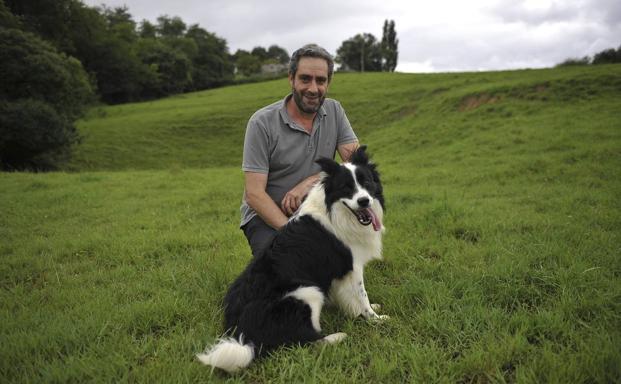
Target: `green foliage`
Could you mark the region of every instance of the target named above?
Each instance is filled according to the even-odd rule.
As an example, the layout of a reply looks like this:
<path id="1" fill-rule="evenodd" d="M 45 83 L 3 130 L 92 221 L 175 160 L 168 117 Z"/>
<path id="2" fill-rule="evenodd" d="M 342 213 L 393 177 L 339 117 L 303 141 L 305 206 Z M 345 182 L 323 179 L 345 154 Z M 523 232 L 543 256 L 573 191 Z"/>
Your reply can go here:
<path id="1" fill-rule="evenodd" d="M 335 61 L 341 65 L 341 70 L 348 71 L 357 71 L 361 72 L 368 71 L 382 71 L 382 47 L 373 34 L 365 33 L 359 34 L 343 42 L 337 51 L 337 55 Z"/>
<path id="2" fill-rule="evenodd" d="M 157 30 L 156 26 L 147 20 L 142 20 L 138 29 L 139 37 L 144 38 L 149 38 L 154 39 L 156 38 Z"/>
<path id="3" fill-rule="evenodd" d="M 584 57 L 580 59 L 572 58 L 567 59 L 561 63 L 556 65 L 556 67 L 570 66 L 585 65 L 594 64 L 592 65 L 621 63 L 621 45 L 618 49 L 611 48 L 604 50 L 600 52 L 596 53 L 592 59 L 588 56 L 584 56 Z"/>
<path id="4" fill-rule="evenodd" d="M 383 33 L 381 42 L 377 41 L 374 35 L 367 33 L 357 35 L 343 42 L 337 51 L 337 55 L 335 61 L 341 65 L 340 70 L 343 71 L 375 72 L 382 71 L 393 72 L 397 66 L 398 56 L 398 40 L 396 37 L 395 25 L 394 21 L 385 20 L 383 28 Z"/>
<path id="5" fill-rule="evenodd" d="M 585 56 L 582 58 L 571 58 L 567 59 L 561 63 L 557 64 L 556 67 L 578 66 L 583 66 L 592 64 L 591 63 L 591 59 L 589 56 Z"/>
<path id="6" fill-rule="evenodd" d="M 145 20 L 138 27 L 127 7 L 110 8 L 104 5 L 94 8 L 87 7 L 78 0 L 8 0 L 7 5 L 16 18 L 10 20 L 20 21 L 26 29 L 39 35 L 67 54 L 77 58 L 97 84 L 97 90 L 104 102 L 113 104 L 141 100 L 227 84 L 233 80 L 233 67 L 225 40 L 195 25 L 188 28 L 180 17 L 160 16 L 155 25 Z"/>
<path id="7" fill-rule="evenodd" d="M 268 48 L 267 53 L 267 59 L 271 59 L 278 63 L 283 64 L 288 64 L 290 60 L 290 57 L 287 51 L 283 48 L 276 45 L 272 45 Z"/>
<path id="8" fill-rule="evenodd" d="M 0 101 L 0 163 L 3 170 L 44 170 L 53 169 L 58 161 L 64 160 L 71 145 L 77 141 L 78 136 L 75 128 L 70 120 L 65 116 L 60 115 L 50 104 L 36 99 L 22 99 L 12 102 Z"/>
<path id="9" fill-rule="evenodd" d="M 254 47 L 250 53 L 253 56 L 257 58 L 262 62 L 268 59 L 268 53 L 267 51 L 264 47 L 258 46 Z"/>
<path id="10" fill-rule="evenodd" d="M 396 37 L 395 24 L 394 20 L 385 20 L 383 28 L 383 34 L 381 43 L 382 53 L 382 70 L 389 72 L 394 72 L 397 65 L 398 59 L 398 40 Z"/>
<path id="11" fill-rule="evenodd" d="M 245 76 L 249 76 L 260 73 L 261 65 L 261 58 L 258 57 L 246 51 L 242 50 L 238 50 L 234 55 L 235 59 L 235 65 L 238 72 Z"/>
<path id="12" fill-rule="evenodd" d="M 226 41 L 207 31 L 201 28 L 197 25 L 191 25 L 186 34 L 186 38 L 192 39 L 196 45 L 197 51 L 192 57 L 193 66 L 192 71 L 192 87 L 197 90 L 209 88 L 230 82 L 233 78 L 233 64 L 229 59 L 227 54 L 228 50 Z"/>
<path id="13" fill-rule="evenodd" d="M 59 53 L 50 45 L 33 35 L 16 29 L 2 29 L 0 31 L 0 49 L 3 53 L 3 59 L 0 63 L 0 76 L 3 80 L 0 86 L 0 162 L 3 169 L 29 169 L 42 170 L 53 168 L 59 157 L 67 154 L 72 144 L 76 142 L 78 137 L 73 123 L 82 113 L 86 105 L 93 101 L 93 93 L 88 78 L 81 65 L 77 60 Z"/>
<path id="14" fill-rule="evenodd" d="M 3 0 L 0 0 L 0 28 L 20 29 L 22 27 L 20 22 L 18 18 L 13 15 L 10 11 L 5 5 Z"/>
<path id="15" fill-rule="evenodd" d="M 178 38 L 183 37 L 187 27 L 185 23 L 182 20 L 182 19 L 176 16 L 175 17 L 171 17 L 167 15 L 162 15 L 157 18 L 157 23 L 156 30 L 159 35 L 165 37 L 174 38 Z"/>
<path id="16" fill-rule="evenodd" d="M 325 333 L 343 331 L 350 336 L 340 345 L 283 348 L 232 378 L 198 364 L 193 357 L 223 333 L 221 300 L 229 284 L 250 259 L 249 248 L 238 226 L 243 179 L 240 163 L 245 122 L 256 109 L 284 96 L 289 88 L 285 80 L 216 89 L 144 103 L 95 108 L 78 126 L 86 141 L 69 165 L 73 172 L 41 174 L 0 173 L 0 376 L 7 382 L 210 382 L 503 383 L 611 383 L 621 378 L 621 260 L 618 255 L 621 238 L 621 138 L 618 105 L 621 89 L 621 65 L 603 65 L 542 70 L 417 75 L 393 73 L 336 74 L 329 94 L 342 102 L 361 141 L 368 144 L 382 174 L 387 201 L 384 261 L 370 265 L 364 274 L 370 296 L 392 320 L 378 324 L 346 319 L 335 308 L 325 308 L 321 321 Z"/>
<path id="17" fill-rule="evenodd" d="M 621 46 L 616 49 L 612 48 L 602 51 L 594 55 L 593 60 L 593 64 L 606 64 L 621 63 Z"/>
<path id="18" fill-rule="evenodd" d="M 244 50 L 238 49 L 232 57 L 234 61 L 238 73 L 247 78 L 252 77 L 260 79 L 265 77 L 257 76 L 261 75 L 262 65 L 267 64 L 279 64 L 284 65 L 288 64 L 290 58 L 286 50 L 276 45 L 272 45 L 267 50 L 263 47 L 257 46 L 250 52 Z"/>

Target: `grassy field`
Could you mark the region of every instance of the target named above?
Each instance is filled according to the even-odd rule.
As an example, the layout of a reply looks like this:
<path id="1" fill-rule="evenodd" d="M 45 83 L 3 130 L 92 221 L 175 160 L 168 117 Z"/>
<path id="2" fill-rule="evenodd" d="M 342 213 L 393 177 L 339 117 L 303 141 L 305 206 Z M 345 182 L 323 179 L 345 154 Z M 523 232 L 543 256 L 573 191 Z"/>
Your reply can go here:
<path id="1" fill-rule="evenodd" d="M 342 102 L 356 131 L 380 165 L 387 197 L 385 262 L 372 264 L 365 273 L 371 301 L 382 303 L 391 320 L 380 325 L 347 319 L 328 307 L 321 322 L 325 332 L 345 331 L 350 336 L 340 345 L 282 349 L 232 378 L 199 365 L 193 357 L 222 333 L 221 300 L 228 285 L 250 259 L 250 251 L 237 225 L 242 186 L 241 151 L 246 120 L 257 108 L 282 97 L 289 87 L 285 80 L 231 87 L 144 103 L 95 108 L 78 125 L 85 139 L 64 171 L 46 174 L 0 173 L 0 382 L 235 382 L 272 383 L 314 382 L 527 383 L 621 383 L 621 65 L 522 71 L 417 75 L 405 74 L 337 74 L 329 94 Z"/>

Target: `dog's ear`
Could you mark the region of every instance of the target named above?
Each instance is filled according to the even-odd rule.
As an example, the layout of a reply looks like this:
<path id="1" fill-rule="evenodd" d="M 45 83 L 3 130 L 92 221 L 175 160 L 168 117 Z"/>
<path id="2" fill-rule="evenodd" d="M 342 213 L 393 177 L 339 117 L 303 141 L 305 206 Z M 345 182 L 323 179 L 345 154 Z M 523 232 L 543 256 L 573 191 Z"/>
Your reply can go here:
<path id="1" fill-rule="evenodd" d="M 329 175 L 333 175 L 337 173 L 340 167 L 340 166 L 337 162 L 332 159 L 331 159 L 323 157 L 316 160 L 316 163 L 320 165 L 321 169 Z"/>
<path id="2" fill-rule="evenodd" d="M 361 145 L 352 155 L 350 159 L 350 162 L 356 165 L 364 165 L 368 164 L 369 160 L 366 150 L 367 146 L 365 145 Z"/>

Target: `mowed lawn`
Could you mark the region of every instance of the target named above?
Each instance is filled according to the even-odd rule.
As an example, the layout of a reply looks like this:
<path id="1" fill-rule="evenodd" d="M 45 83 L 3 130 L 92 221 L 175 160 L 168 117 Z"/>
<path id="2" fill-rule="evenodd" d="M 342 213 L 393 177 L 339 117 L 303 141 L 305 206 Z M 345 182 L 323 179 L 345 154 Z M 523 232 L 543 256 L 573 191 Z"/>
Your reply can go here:
<path id="1" fill-rule="evenodd" d="M 283 97 L 289 88 L 286 80 L 217 89 L 152 102 L 93 108 L 78 125 L 84 139 L 63 171 L 44 174 L 0 173 L 0 382 L 234 382 L 275 383 L 313 382 L 528 383 L 621 383 L 621 65 L 525 71 L 439 74 L 336 74 L 329 94 L 341 101 L 361 141 L 367 144 L 383 176 L 387 202 L 384 261 L 370 265 L 366 272 L 368 294 L 392 319 L 381 324 L 345 318 L 335 308 L 326 308 L 321 322 L 326 333 L 345 331 L 349 336 L 341 345 L 284 348 L 238 375 L 228 376 L 198 364 L 194 356 L 223 333 L 221 299 L 229 284 L 250 259 L 250 252 L 238 225 L 243 176 L 240 167 L 245 122 L 257 108 Z"/>

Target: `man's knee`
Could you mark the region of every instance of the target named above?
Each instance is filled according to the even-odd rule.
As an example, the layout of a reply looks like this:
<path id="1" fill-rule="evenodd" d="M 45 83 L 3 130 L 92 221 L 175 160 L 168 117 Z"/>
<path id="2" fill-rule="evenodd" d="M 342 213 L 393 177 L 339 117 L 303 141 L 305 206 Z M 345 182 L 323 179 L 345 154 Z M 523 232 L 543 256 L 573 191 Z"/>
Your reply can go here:
<path id="1" fill-rule="evenodd" d="M 257 215 L 242 227 L 243 232 L 247 239 L 253 255 L 254 257 L 258 257 L 271 243 L 277 231 L 268 225 L 259 217 Z"/>

